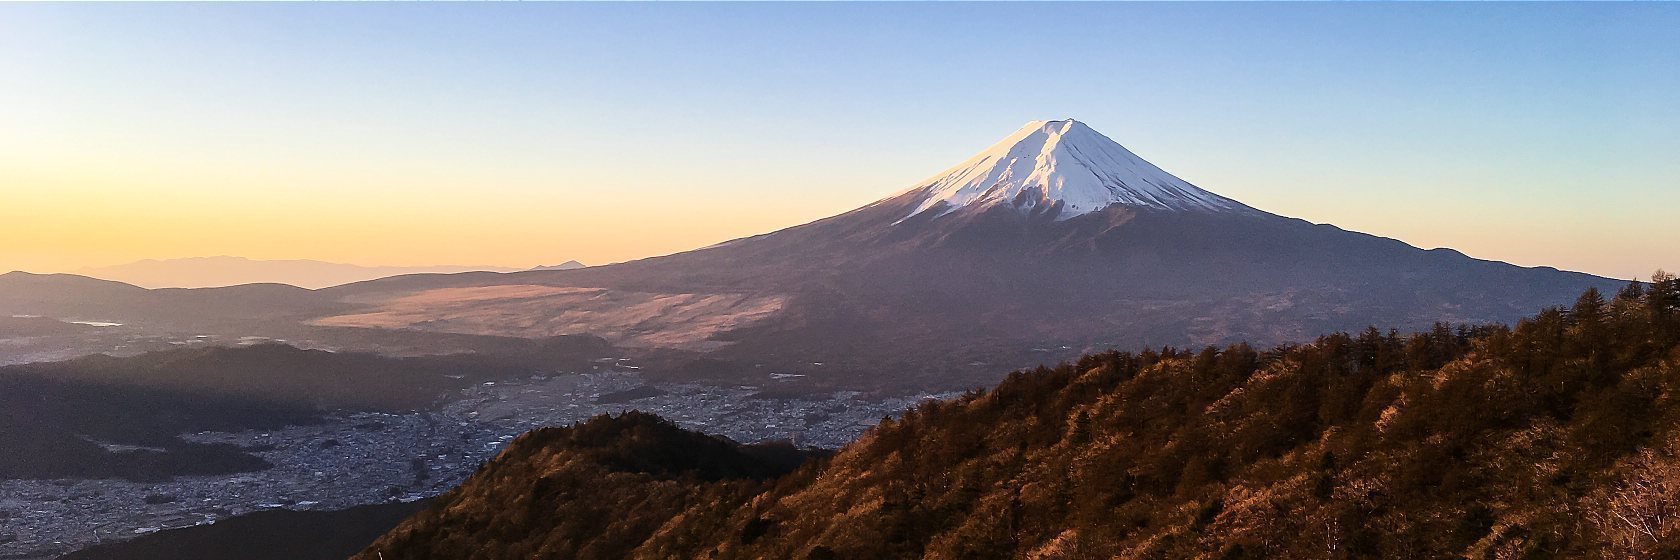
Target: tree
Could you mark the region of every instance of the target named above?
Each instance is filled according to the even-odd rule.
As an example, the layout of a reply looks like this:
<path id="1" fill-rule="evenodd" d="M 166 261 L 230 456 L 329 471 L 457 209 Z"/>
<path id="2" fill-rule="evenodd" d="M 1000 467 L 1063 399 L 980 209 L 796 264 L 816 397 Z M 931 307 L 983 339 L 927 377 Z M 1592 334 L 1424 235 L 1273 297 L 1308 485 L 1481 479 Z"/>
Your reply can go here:
<path id="1" fill-rule="evenodd" d="M 1602 323 L 1605 305 L 1605 301 L 1600 292 L 1595 288 L 1588 288 L 1577 300 L 1570 310 L 1569 315 L 1571 322 L 1576 324 L 1591 323 L 1595 324 Z"/>
<path id="2" fill-rule="evenodd" d="M 1680 537 L 1680 461 L 1675 458 L 1672 444 L 1662 451 L 1647 449 L 1640 452 L 1631 462 L 1629 472 L 1613 485 L 1598 492 L 1591 498 L 1587 519 L 1596 526 L 1619 556 L 1629 558 L 1655 558 L 1664 552 L 1661 547 Z"/>

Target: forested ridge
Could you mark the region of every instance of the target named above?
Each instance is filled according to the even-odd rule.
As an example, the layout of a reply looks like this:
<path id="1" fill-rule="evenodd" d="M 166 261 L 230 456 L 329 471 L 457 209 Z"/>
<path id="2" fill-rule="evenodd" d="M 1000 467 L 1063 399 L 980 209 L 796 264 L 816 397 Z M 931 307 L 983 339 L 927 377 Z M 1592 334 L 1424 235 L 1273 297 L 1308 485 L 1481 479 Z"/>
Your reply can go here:
<path id="1" fill-rule="evenodd" d="M 220 474 L 268 469 L 272 464 L 235 445 L 186 442 L 181 434 L 202 431 L 270 430 L 285 426 L 319 422 L 327 414 L 351 410 L 401 412 L 426 409 L 456 390 L 484 381 L 523 377 L 538 369 L 535 360 L 471 354 L 393 358 L 364 353 L 307 350 L 279 344 L 260 344 L 251 346 L 186 348 L 124 357 L 94 355 L 63 361 L 0 366 L 0 450 L 0 478 L 123 478 L 135 480 L 166 480 L 174 476 Z M 545 349 L 574 344 L 588 349 L 596 341 L 562 339 L 543 342 Z M 120 451 L 106 449 L 111 444 L 139 448 Z"/>
<path id="2" fill-rule="evenodd" d="M 1680 558 L 1680 305 L 1680 280 L 1661 274 L 1608 298 L 1591 289 L 1569 308 L 1545 310 L 1513 326 L 1438 327 L 1415 335 L 1374 329 L 1265 350 L 1246 346 L 1101 353 L 1070 363 L 1012 374 L 995 388 L 926 404 L 883 423 L 831 457 L 817 458 L 784 475 L 752 464 L 733 443 L 712 441 L 639 413 L 528 433 L 459 487 L 367 548 L 358 558 L 925 558 Z"/>

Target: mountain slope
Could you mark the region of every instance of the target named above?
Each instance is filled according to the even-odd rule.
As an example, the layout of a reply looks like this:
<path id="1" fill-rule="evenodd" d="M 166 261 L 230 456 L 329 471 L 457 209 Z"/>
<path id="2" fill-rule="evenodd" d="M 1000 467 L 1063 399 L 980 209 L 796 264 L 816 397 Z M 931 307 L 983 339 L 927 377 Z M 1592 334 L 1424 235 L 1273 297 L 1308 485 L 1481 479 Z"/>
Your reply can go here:
<path id="1" fill-rule="evenodd" d="M 410 519 L 355 557 L 488 559 L 540 557 L 643 558 L 1446 558 L 1664 558 L 1679 555 L 1680 438 L 1680 281 L 1666 280 L 1647 294 L 1635 286 L 1608 303 L 1591 291 L 1566 312 L 1547 310 L 1512 328 L 1449 329 L 1443 325 L 1411 337 L 1371 330 L 1263 352 L 1238 344 L 1221 350 L 1103 353 L 1051 369 L 1015 373 L 996 388 L 948 402 L 932 402 L 876 428 L 832 457 L 758 487 L 724 486 L 692 477 L 679 484 L 568 484 L 545 468 L 600 469 L 602 461 L 545 437 L 526 436 L 423 514 Z M 665 506 L 656 529 L 631 538 L 616 524 L 584 526 L 565 521 L 576 508 L 593 508 L 588 520 L 645 519 L 640 504 L 656 498 Z M 598 431 L 600 419 L 577 429 Z"/>
<path id="2" fill-rule="evenodd" d="M 801 226 L 668 256 L 571 271 L 400 277 L 333 288 L 323 292 L 366 305 L 356 315 L 391 318 L 392 302 L 425 294 L 448 300 L 452 287 L 533 285 L 589 287 L 656 300 L 660 294 L 709 294 L 745 302 L 774 302 L 731 317 L 726 328 L 705 330 L 705 323 L 650 317 L 643 328 L 713 342 L 699 346 L 736 371 L 749 364 L 806 374 L 813 379 L 853 377 L 947 386 L 991 380 L 989 372 L 1116 346 L 1293 342 L 1376 323 L 1416 330 L 1437 322 L 1508 322 L 1542 306 L 1564 304 L 1585 288 L 1615 289 L 1621 282 L 1587 275 L 1480 260 L 1449 250 L 1421 250 L 1401 242 L 1269 214 L 1182 182 L 1076 121 L 1033 122 L 980 155 L 904 192 L 856 210 Z M 473 300 L 495 309 L 496 323 L 420 312 L 395 323 L 341 318 L 330 324 L 445 330 L 514 336 L 588 328 L 586 324 L 550 322 L 569 312 L 568 302 L 547 303 L 511 297 Z M 929 350 L 958 358 L 940 364 L 913 358 Z"/>

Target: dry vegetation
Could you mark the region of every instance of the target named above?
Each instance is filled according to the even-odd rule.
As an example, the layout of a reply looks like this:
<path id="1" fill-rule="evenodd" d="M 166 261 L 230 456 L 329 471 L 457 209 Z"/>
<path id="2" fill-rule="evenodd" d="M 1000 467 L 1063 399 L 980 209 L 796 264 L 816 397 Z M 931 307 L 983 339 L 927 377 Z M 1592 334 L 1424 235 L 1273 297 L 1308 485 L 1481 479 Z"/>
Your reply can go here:
<path id="1" fill-rule="evenodd" d="M 573 429 L 528 434 L 454 492 L 369 547 L 359 558 L 857 558 L 1672 558 L 1680 555 L 1680 281 L 1661 275 L 1652 286 L 1633 285 L 1608 302 L 1591 290 L 1568 310 L 1549 309 L 1513 327 L 1438 328 L 1409 336 L 1374 329 L 1261 352 L 1247 346 L 1099 354 L 1057 367 L 1013 374 L 995 389 L 926 405 L 882 425 L 835 455 L 773 479 L 721 476 L 671 462 L 690 455 L 679 436 L 615 429 L 627 419 L 599 419 Z M 588 446 L 577 444 L 581 433 L 597 435 Z"/>
<path id="2" fill-rule="evenodd" d="M 621 345 L 707 351 L 728 344 L 712 339 L 719 333 L 751 325 L 780 311 L 786 305 L 786 297 L 727 293 L 650 293 L 597 288 L 526 285 L 439 288 L 412 293 L 361 295 L 348 302 L 368 306 L 358 312 L 312 320 L 310 325 L 340 327 L 405 328 L 444 332 L 533 338 L 586 333 L 595 334 Z"/>

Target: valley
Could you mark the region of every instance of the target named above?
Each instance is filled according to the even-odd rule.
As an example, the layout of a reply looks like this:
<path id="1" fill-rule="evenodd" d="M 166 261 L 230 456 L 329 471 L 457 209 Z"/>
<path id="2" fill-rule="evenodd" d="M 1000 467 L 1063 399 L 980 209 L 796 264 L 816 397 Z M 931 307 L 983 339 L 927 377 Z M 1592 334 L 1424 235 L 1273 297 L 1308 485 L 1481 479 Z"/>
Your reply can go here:
<path id="1" fill-rule="evenodd" d="M 257 511 L 279 509 L 324 511 L 395 501 L 411 501 L 436 496 L 462 481 L 519 434 L 545 426 L 563 426 L 605 414 L 636 410 L 660 414 L 687 428 L 726 436 L 739 442 L 790 441 L 802 446 L 836 449 L 885 417 L 897 414 L 926 398 L 950 398 L 952 393 L 887 397 L 850 392 L 794 397 L 764 395 L 764 389 L 778 381 L 766 376 L 765 387 L 651 383 L 636 373 L 608 372 L 541 376 L 485 382 L 462 389 L 434 409 L 421 412 L 332 414 L 310 424 L 227 432 L 208 431 L 183 434 L 182 439 L 192 443 L 229 445 L 244 449 L 272 466 L 261 470 L 210 476 L 179 476 L 157 481 L 58 478 L 0 480 L 0 559 L 44 559 L 97 543 L 116 541 L 163 530 L 208 524 Z"/>

